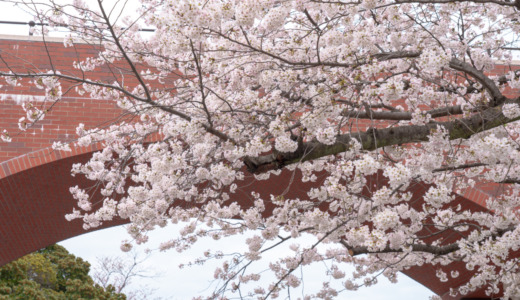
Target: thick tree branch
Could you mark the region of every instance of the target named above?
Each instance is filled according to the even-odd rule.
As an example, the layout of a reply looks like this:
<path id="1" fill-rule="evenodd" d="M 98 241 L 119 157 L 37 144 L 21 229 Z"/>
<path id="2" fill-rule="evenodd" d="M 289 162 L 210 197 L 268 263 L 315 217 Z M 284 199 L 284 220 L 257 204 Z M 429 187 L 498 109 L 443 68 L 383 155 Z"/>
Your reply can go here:
<path id="1" fill-rule="evenodd" d="M 496 0 L 443 0 L 396 0 L 395 3 L 397 4 L 410 3 L 414 3 L 435 4 L 456 3 L 465 2 L 463 3 L 469 2 L 485 4 L 486 3 L 491 3 L 503 6 L 508 6 L 513 7 L 515 6 L 515 2 L 502 1 Z"/>
<path id="2" fill-rule="evenodd" d="M 415 58 L 420 56 L 422 52 L 416 51 L 398 51 L 394 52 L 383 52 L 375 54 L 371 56 L 381 61 L 392 60 L 392 59 L 411 58 Z"/>
<path id="3" fill-rule="evenodd" d="M 482 84 L 489 93 L 493 100 L 490 104 L 490 106 L 496 106 L 501 104 L 507 99 L 502 94 L 500 90 L 495 83 L 495 82 L 488 77 L 481 71 L 478 70 L 468 63 L 462 61 L 456 58 L 451 58 L 449 65 L 452 69 L 463 72 L 470 75 L 474 78 L 481 84 Z"/>
<path id="4" fill-rule="evenodd" d="M 423 252 L 432 254 L 437 256 L 441 256 L 449 254 L 461 250 L 457 242 L 456 242 L 442 246 L 438 246 L 429 244 L 410 244 L 405 247 L 411 247 L 413 252 Z M 388 246 L 383 249 L 374 251 L 364 246 L 356 247 L 352 247 L 343 240 L 341 240 L 340 243 L 349 250 L 350 254 L 354 256 L 365 254 L 395 253 L 404 253 L 403 249 L 395 249 Z M 482 238 L 479 242 L 480 243 L 490 238 L 494 239 L 502 237 L 505 233 L 511 231 L 515 229 L 515 226 L 513 226 L 503 229 L 499 229 L 494 233 L 486 237 Z"/>
<path id="5" fill-rule="evenodd" d="M 412 120 L 412 113 L 408 112 L 394 111 L 369 111 L 349 110 L 344 112 L 343 111 L 343 116 L 353 118 L 365 119 L 382 120 Z M 464 113 L 461 106 L 457 105 L 457 106 L 446 107 L 430 110 L 423 113 L 428 114 L 433 118 L 437 118 L 453 115 L 459 115 Z"/>
<path id="6" fill-rule="evenodd" d="M 506 179 L 500 182 L 500 183 L 507 184 L 520 184 L 520 179 L 516 179 L 508 178 L 510 179 Z"/>
<path id="7" fill-rule="evenodd" d="M 502 113 L 501 108 L 507 99 L 500 91 L 496 84 L 483 73 L 467 63 L 453 57 L 448 65 L 454 69 L 469 74 L 482 84 L 487 89 L 493 100 L 489 103 L 491 107 L 470 117 L 446 122 L 432 123 L 424 125 L 415 125 L 378 129 L 372 128 L 364 132 L 343 134 L 337 137 L 336 143 L 329 145 L 322 144 L 316 141 L 301 143 L 298 149 L 292 153 L 284 153 L 274 152 L 270 154 L 258 157 L 248 157 L 243 161 L 251 173 L 261 173 L 282 168 L 287 165 L 299 162 L 307 161 L 330 155 L 334 155 L 347 151 L 356 140 L 363 150 L 371 151 L 382 147 L 416 142 L 427 141 L 431 132 L 437 130 L 438 126 L 443 127 L 448 131 L 450 139 L 466 139 L 479 132 L 485 131 L 511 122 L 517 119 L 507 119 Z M 407 112 L 370 112 L 365 112 L 365 117 L 374 119 L 378 117 L 393 120 L 404 120 L 408 117 Z M 460 107 L 448 108 L 433 112 L 437 116 L 448 115 L 451 109 L 454 114 L 462 111 Z M 519 103 L 520 99 L 518 98 L 507 102 Z M 352 117 L 359 117 L 358 114 Z"/>
<path id="8" fill-rule="evenodd" d="M 463 169 L 472 168 L 477 167 L 486 166 L 489 164 L 481 163 L 469 163 L 471 164 L 466 164 L 454 166 L 446 166 L 432 170 L 432 172 L 436 172 L 451 171 Z"/>
<path id="9" fill-rule="evenodd" d="M 431 123 L 423 125 L 412 125 L 379 129 L 371 128 L 365 132 L 351 133 L 345 134 L 338 136 L 335 143 L 331 145 L 326 145 L 314 140 L 312 141 L 301 143 L 298 149 L 292 153 L 283 153 L 275 152 L 270 154 L 257 157 L 248 157 L 244 161 L 250 173 L 261 173 L 282 168 L 287 165 L 316 159 L 330 155 L 335 155 L 349 150 L 355 142 L 359 143 L 363 150 L 371 151 L 382 147 L 403 144 L 421 142 L 426 142 L 432 132 L 436 131 L 438 127 L 442 127 L 446 129 L 450 140 L 459 139 L 466 139 L 477 133 L 485 131 L 517 120 L 520 118 L 510 119 L 506 118 L 502 112 L 503 104 L 497 107 L 491 107 L 470 117 L 445 122 Z M 508 103 L 520 103 L 520 98 L 508 101 Z"/>
<path id="10" fill-rule="evenodd" d="M 445 246 L 438 246 L 423 244 L 412 244 L 407 247 L 411 247 L 413 252 L 423 252 L 428 253 L 439 256 L 446 255 L 454 252 L 459 250 L 460 248 L 457 243 L 453 243 Z M 352 256 L 355 256 L 364 254 L 387 253 L 401 253 L 404 251 L 401 249 L 395 249 L 388 247 L 381 250 L 376 251 L 372 251 L 367 248 L 369 247 L 349 247 L 346 243 L 342 241 L 342 243 L 349 251 Z"/>

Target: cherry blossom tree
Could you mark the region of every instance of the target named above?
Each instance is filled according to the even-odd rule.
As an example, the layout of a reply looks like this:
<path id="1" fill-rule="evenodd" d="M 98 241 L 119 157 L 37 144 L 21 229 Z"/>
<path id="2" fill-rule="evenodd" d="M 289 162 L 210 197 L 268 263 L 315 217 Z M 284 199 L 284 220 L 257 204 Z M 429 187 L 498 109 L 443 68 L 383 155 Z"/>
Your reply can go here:
<path id="1" fill-rule="evenodd" d="M 129 12 L 120 4 L 116 10 L 102 1 L 43 2 L 21 0 L 34 14 L 37 22 L 50 26 L 35 26 L 35 34 L 47 35 L 52 26 L 66 26 L 70 32 L 64 45 L 72 48 L 77 41 L 101 44 L 99 55 L 74 63 L 81 77 L 53 69 L 35 72 L 2 72 L 7 85 L 32 84 L 44 91 L 47 103 L 58 105 L 63 94 L 76 93 L 114 101 L 124 110 L 140 118 L 103 128 L 87 128 L 79 123 L 77 145 L 103 144 L 87 163 L 72 166 L 72 175 L 90 178 L 104 198 L 101 208 L 92 204 L 92 191 L 83 187 L 70 187 L 78 206 L 66 217 L 83 220 L 86 229 L 115 218 L 128 219 L 130 239 L 122 244 L 123 251 L 147 241 L 147 232 L 170 223 L 187 222 L 180 238 L 162 243 L 161 249 L 186 250 L 204 236 L 218 239 L 251 231 L 246 251 L 228 256 L 212 248 L 203 259 L 226 258 L 214 276 L 222 284 L 208 297 L 274 297 L 302 287 L 300 267 L 317 263 L 327 263 L 322 289 L 308 297 L 330 298 L 345 290 L 373 284 L 380 275 L 395 281 L 398 272 L 426 263 L 436 267 L 439 281 L 447 281 L 458 276 L 444 267 L 457 263 L 473 273 L 471 280 L 452 289 L 452 296 L 461 296 L 483 288 L 489 296 L 513 297 L 520 294 L 519 262 L 520 222 L 516 207 L 520 207 L 520 109 L 516 89 L 520 87 L 520 75 L 514 61 L 520 31 L 519 0 L 142 0 L 137 12 Z M 467 189 L 484 184 L 496 186 L 496 192 L 480 210 L 463 209 L 455 199 Z M 249 267 L 282 244 L 289 244 L 292 254 L 270 262 L 266 272 Z M 25 102 L 26 116 L 20 120 L 20 130 L 28 130 L 49 112 Z M 113 83 L 90 80 L 88 73 L 107 67 L 115 71 Z M 289 179 L 281 193 L 263 190 L 262 181 Z M 274 278 L 270 285 L 255 287 L 255 282 L 262 277 Z M 296 244 L 302 234 L 313 241 L 307 245 Z M 69 150 L 69 144 L 55 143 L 56 150 Z M 419 197 L 411 191 L 420 185 L 424 191 Z M 2 138 L 9 142 L 14 134 L 4 131 Z M 345 265 L 355 265 L 354 272 L 346 272 Z M 155 32 L 143 34 L 142 28 L 153 28 Z"/>

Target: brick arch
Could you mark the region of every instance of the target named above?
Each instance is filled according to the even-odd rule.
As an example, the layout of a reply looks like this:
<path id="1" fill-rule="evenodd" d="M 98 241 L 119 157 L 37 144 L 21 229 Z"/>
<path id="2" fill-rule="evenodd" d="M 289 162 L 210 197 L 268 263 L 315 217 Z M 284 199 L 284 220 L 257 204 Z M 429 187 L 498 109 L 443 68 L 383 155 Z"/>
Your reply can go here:
<path id="1" fill-rule="evenodd" d="M 71 177 L 70 172 L 72 163 L 85 163 L 98 148 L 94 145 L 89 147 L 72 147 L 72 152 L 55 151 L 50 148 L 46 148 L 13 158 L 0 164 L 0 219 L 2 223 L 0 227 L 0 266 L 13 260 L 51 244 L 96 230 L 126 224 L 125 220 L 116 220 L 104 223 L 101 227 L 87 231 L 83 229 L 81 219 L 70 222 L 64 218 L 65 214 L 70 213 L 75 204 L 69 192 L 69 187 L 77 185 L 86 186 L 93 183 L 82 176 Z M 462 274 L 455 280 L 451 280 L 449 284 L 442 283 L 436 278 L 435 273 L 438 267 L 425 265 L 402 272 L 445 299 L 456 299 L 448 296 L 450 287 L 462 284 L 471 278 L 472 273 L 465 271 L 463 264 L 455 264 L 449 270 L 458 270 Z M 283 173 L 268 180 L 255 182 L 253 187 L 251 178 L 239 183 L 238 196 L 240 200 L 231 198 L 231 201 L 239 201 L 247 207 L 248 196 L 253 189 L 260 190 L 263 195 L 282 193 L 291 179 L 289 174 Z M 486 209 L 465 197 L 458 195 L 454 204 L 461 204 L 463 210 L 482 211 Z M 288 198 L 303 197 L 310 186 L 300 183 L 291 187 Z M 421 199 L 421 195 L 430 187 L 419 183 L 413 186 L 414 199 Z M 481 290 L 468 295 L 468 298 L 485 298 L 485 293 Z M 296 174 L 294 181 L 298 182 L 300 174 Z M 422 205 L 419 200 L 416 205 Z"/>
<path id="2" fill-rule="evenodd" d="M 40 124 L 38 128 L 19 134 L 10 144 L 0 143 L 0 266 L 8 262 L 53 243 L 88 232 L 83 229 L 81 221 L 67 222 L 63 216 L 71 211 L 75 204 L 69 192 L 69 186 L 87 186 L 91 183 L 82 176 L 70 177 L 70 170 L 73 163 L 86 162 L 93 151 L 100 150 L 95 146 L 83 148 L 72 147 L 72 152 L 54 151 L 48 147 L 56 140 L 69 142 L 74 134 L 77 123 L 82 122 L 91 127 L 116 119 L 121 113 L 111 101 L 86 98 L 73 94 L 64 98 Z M 3 59 L 23 70 L 27 67 L 22 61 L 28 61 L 43 69 L 48 65 L 48 58 L 42 43 L 35 37 L 26 37 L 0 36 L 0 53 Z M 17 102 L 25 97 L 37 95 L 42 92 L 26 85 L 19 88 L 3 86 L 0 93 L 10 96 L 0 102 L 0 129 L 15 129 L 18 118 L 24 114 Z M 448 294 L 450 288 L 468 280 L 472 274 L 463 270 L 462 265 L 449 266 L 460 271 L 461 275 L 447 284 L 439 282 L 435 275 L 436 268 L 427 265 L 407 270 L 403 272 L 445 299 L 451 299 Z M 69 70 L 73 60 L 95 55 L 98 50 L 92 46 L 79 44 L 74 49 L 64 48 L 60 40 L 50 40 L 46 47 L 55 55 L 54 64 L 57 68 Z M 463 190 L 456 199 L 465 209 L 480 211 L 484 209 L 485 201 L 495 187 L 491 186 Z M 281 194 L 287 186 L 290 176 L 283 174 L 266 181 L 255 182 L 254 188 L 265 193 Z M 291 192 L 287 197 L 304 197 L 309 184 L 301 184 L 291 186 Z M 252 188 L 249 181 L 240 184 L 240 196 L 246 199 Z M 102 70 L 92 76 L 100 80 L 114 80 L 106 70 Z M 426 186 L 418 184 L 413 187 L 417 199 L 425 192 Z M 105 223 L 99 229 L 119 225 L 126 222 L 120 220 Z M 482 290 L 468 295 L 468 298 L 486 298 Z M 6 67 L 0 64 L 0 69 Z"/>
<path id="3" fill-rule="evenodd" d="M 22 256 L 63 240 L 95 230 L 125 224 L 121 219 L 105 223 L 99 228 L 87 231 L 83 229 L 81 221 L 68 222 L 64 215 L 71 212 L 76 203 L 69 193 L 69 187 L 77 185 L 87 186 L 88 181 L 80 176 L 72 178 L 70 171 L 73 163 L 86 162 L 91 157 L 92 151 L 97 150 L 91 148 L 77 149 L 73 148 L 73 152 L 59 152 L 48 148 L 26 154 L 1 163 L 0 168 L 0 265 L 3 265 Z"/>

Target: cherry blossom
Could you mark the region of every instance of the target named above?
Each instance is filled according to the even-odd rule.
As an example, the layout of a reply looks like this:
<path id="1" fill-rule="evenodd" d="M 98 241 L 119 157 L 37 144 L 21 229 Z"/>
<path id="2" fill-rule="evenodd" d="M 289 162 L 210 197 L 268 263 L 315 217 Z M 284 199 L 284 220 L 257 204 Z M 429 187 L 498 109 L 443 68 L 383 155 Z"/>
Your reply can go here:
<path id="1" fill-rule="evenodd" d="M 483 289 L 490 297 L 516 297 L 520 286 L 518 257 L 513 254 L 520 249 L 520 222 L 517 209 L 520 205 L 520 105 L 518 72 L 513 59 L 518 57 L 520 30 L 517 1 L 368 0 L 364 1 L 278 0 L 141 0 L 137 13 L 123 10 L 117 19 L 103 1 L 74 1 L 70 6 L 51 2 L 28 7 L 40 23 L 67 24 L 70 32 L 64 43 L 69 48 L 80 42 L 102 41 L 98 55 L 74 62 L 73 67 L 85 77 L 50 69 L 15 73 L 8 70 L 0 73 L 6 84 L 16 87 L 34 85 L 49 103 L 58 104 L 67 92 L 110 101 L 137 118 L 96 129 L 78 123 L 77 140 L 70 145 L 55 141 L 55 150 L 70 150 L 72 146 L 103 145 L 86 163 L 73 165 L 71 174 L 88 178 L 99 190 L 100 208 L 93 203 L 95 189 L 77 186 L 69 189 L 77 204 L 67 220 L 81 219 L 88 229 L 118 217 L 129 221 L 128 236 L 120 248 L 128 252 L 134 244 L 147 243 L 147 232 L 171 223 L 187 223 L 177 237 L 163 243 L 159 249 L 185 251 L 202 238 L 218 239 L 244 234 L 245 248 L 227 253 L 210 249 L 196 264 L 212 259 L 224 260 L 214 274 L 219 286 L 208 298 L 236 296 L 243 292 L 249 297 L 274 298 L 302 288 L 304 278 L 298 270 L 313 264 L 327 265 L 321 290 L 309 292 L 308 298 L 333 298 L 343 291 L 374 285 L 381 275 L 395 283 L 398 273 L 415 266 L 431 265 L 441 283 L 470 273 L 472 277 L 450 292 L 458 298 Z M 495 187 L 481 210 L 461 209 L 460 196 L 483 185 Z M 50 112 L 27 100 L 17 128 L 29 131 Z M 279 247 L 288 244 L 290 254 L 269 261 L 263 273 L 254 268 Z M 122 72 L 103 82 L 90 79 L 88 74 L 109 66 Z M 290 179 L 281 193 L 262 189 L 262 183 Z M 0 136 L 6 143 L 17 137 L 4 130 Z M 260 277 L 271 279 L 271 284 L 258 287 Z M 449 270 L 452 264 L 463 265 L 466 270 Z M 143 28 L 154 28 L 153 34 L 138 31 Z M 34 34 L 49 35 L 46 28 Z M 446 239 L 452 232 L 458 239 Z M 421 196 L 413 192 L 423 188 Z"/>

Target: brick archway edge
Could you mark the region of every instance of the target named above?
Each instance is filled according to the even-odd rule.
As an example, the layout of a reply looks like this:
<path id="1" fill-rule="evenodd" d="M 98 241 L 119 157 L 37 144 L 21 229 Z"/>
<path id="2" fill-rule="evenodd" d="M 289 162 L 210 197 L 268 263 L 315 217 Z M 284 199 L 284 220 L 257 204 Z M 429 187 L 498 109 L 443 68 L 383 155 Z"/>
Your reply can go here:
<path id="1" fill-rule="evenodd" d="M 92 231 L 85 231 L 82 226 L 82 222 L 78 220 L 70 222 L 66 220 L 64 216 L 72 211 L 75 203 L 70 194 L 69 187 L 77 185 L 86 186 L 93 183 L 82 176 L 72 177 L 70 173 L 72 164 L 86 162 L 94 151 L 99 150 L 95 145 L 88 147 L 71 147 L 72 152 L 57 151 L 47 148 L 36 151 L 11 159 L 0 164 L 0 241 L 0 265 L 3 265 L 22 256 L 54 243 Z M 403 272 L 445 299 L 453 299 L 448 296 L 449 288 L 454 284 L 460 284 L 468 280 L 473 275 L 464 271 L 463 265 L 455 266 L 461 273 L 457 281 L 450 284 L 441 283 L 435 276 L 436 269 L 429 265 L 424 265 Z M 281 192 L 286 188 L 290 177 L 281 175 L 269 180 L 255 183 L 255 189 L 273 193 Z M 482 206 L 459 195 L 455 201 L 460 203 L 464 209 L 477 210 L 483 210 Z M 95 230 L 102 229 L 124 224 L 123 219 L 105 223 Z M 420 197 L 425 192 L 427 187 L 419 184 L 412 192 Z M 482 290 L 469 295 L 473 298 L 479 298 L 486 297 Z M 303 195 L 305 189 L 296 189 L 293 196 Z M 250 183 L 246 183 L 242 195 L 247 195 Z"/>
<path id="2" fill-rule="evenodd" d="M 71 176 L 70 170 L 73 163 L 86 162 L 91 157 L 91 152 L 96 150 L 94 146 L 86 148 L 73 148 L 72 152 L 55 151 L 49 148 L 43 149 L 20 156 L 4 162 L 0 163 L 0 265 L 3 265 L 22 256 L 47 246 L 69 238 L 89 232 L 84 230 L 81 221 L 68 222 L 65 218 L 66 214 L 72 212 L 75 202 L 69 191 L 69 187 L 77 185 L 88 186 L 88 181 L 84 178 Z M 117 220 L 105 223 L 97 230 L 123 224 L 123 220 Z"/>

